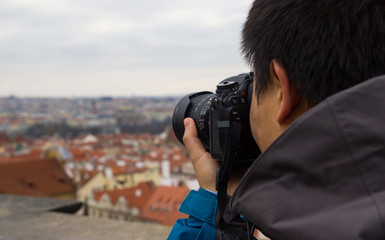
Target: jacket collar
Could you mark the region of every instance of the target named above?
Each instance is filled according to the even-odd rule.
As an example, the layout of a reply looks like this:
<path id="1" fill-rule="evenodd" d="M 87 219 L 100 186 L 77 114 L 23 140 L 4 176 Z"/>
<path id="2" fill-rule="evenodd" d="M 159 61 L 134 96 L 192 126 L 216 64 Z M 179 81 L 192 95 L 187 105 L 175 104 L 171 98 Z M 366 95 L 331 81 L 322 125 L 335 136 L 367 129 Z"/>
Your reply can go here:
<path id="1" fill-rule="evenodd" d="M 385 75 L 367 81 L 330 97 L 310 110 L 294 123 L 255 161 L 243 178 L 233 197 L 231 205 L 268 236 L 279 239 L 327 239 L 332 235 L 336 239 L 356 239 L 358 235 L 370 236 L 367 239 L 384 239 L 385 191 Z"/>

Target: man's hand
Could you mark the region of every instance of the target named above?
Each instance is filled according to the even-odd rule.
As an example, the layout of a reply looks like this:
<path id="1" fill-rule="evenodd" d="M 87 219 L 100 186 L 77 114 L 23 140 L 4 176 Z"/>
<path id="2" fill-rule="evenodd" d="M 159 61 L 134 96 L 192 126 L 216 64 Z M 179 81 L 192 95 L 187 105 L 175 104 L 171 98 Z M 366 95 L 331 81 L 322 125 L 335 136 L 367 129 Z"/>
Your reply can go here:
<path id="1" fill-rule="evenodd" d="M 216 191 L 215 183 L 216 181 L 216 170 L 220 167 L 217 160 L 213 159 L 203 146 L 198 136 L 194 120 L 190 118 L 186 118 L 184 121 L 185 128 L 185 132 L 183 137 L 183 141 L 185 145 L 191 159 L 198 182 L 201 188 L 211 191 Z"/>
<path id="2" fill-rule="evenodd" d="M 193 119 L 189 118 L 184 119 L 185 131 L 183 138 L 183 141 L 189 154 L 190 158 L 192 162 L 197 179 L 200 187 L 207 190 L 216 192 L 216 173 L 220 166 L 217 160 L 213 159 L 210 153 L 206 151 L 198 137 L 198 135 L 195 124 Z M 231 176 L 228 185 L 228 189 L 227 191 L 228 195 L 232 196 L 240 181 L 242 176 Z"/>

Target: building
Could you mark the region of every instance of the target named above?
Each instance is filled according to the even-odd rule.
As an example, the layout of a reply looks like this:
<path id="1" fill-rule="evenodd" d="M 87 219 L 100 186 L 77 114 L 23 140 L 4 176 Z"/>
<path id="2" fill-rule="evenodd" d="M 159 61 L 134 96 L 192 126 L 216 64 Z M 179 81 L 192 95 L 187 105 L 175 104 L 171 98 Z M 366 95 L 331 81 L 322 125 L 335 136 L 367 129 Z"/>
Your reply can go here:
<path id="1" fill-rule="evenodd" d="M 123 189 L 111 190 L 98 191 L 90 193 L 88 199 L 86 203 L 88 215 L 93 218 L 104 218 L 128 221 L 138 220 L 138 216 L 142 213 L 146 203 L 154 192 L 157 187 L 151 182 L 144 182 L 137 185 L 138 186 Z"/>
<path id="2" fill-rule="evenodd" d="M 152 221 L 160 223 L 164 225 L 172 226 L 178 218 L 187 218 L 188 216 L 180 212 L 179 213 L 179 208 L 182 203 L 188 194 L 190 190 L 185 186 L 180 187 L 166 186 L 159 186 L 156 190 L 151 196 L 144 207 L 144 208 L 139 217 L 148 221 Z"/>
<path id="3" fill-rule="evenodd" d="M 76 186 L 68 176 L 62 166 L 57 160 L 52 158 L 32 159 L 27 158 L 25 159 L 15 159 L 9 158 L 9 159 L 0 159 L 0 193 L 34 196 L 49 197 L 64 199 L 75 199 L 76 190 Z"/>
<path id="4" fill-rule="evenodd" d="M 152 181 L 155 185 L 159 185 L 161 180 L 161 176 L 159 170 L 159 165 L 155 164 L 145 164 L 141 162 L 137 162 L 128 160 L 120 160 L 116 161 L 110 161 L 110 164 L 106 163 L 105 168 L 106 183 L 107 189 L 118 189 L 132 187 L 137 185 L 142 182 Z"/>
<path id="5" fill-rule="evenodd" d="M 134 187 L 115 190 L 109 190 L 94 192 L 90 194 L 87 203 L 87 212 L 90 217 L 95 218 L 104 218 L 128 221 L 147 221 L 159 223 L 168 226 L 172 226 L 177 219 L 188 216 L 179 212 L 179 208 L 189 191 L 187 187 L 173 187 L 163 186 L 157 187 L 151 182 L 144 182 Z"/>
<path id="6" fill-rule="evenodd" d="M 77 179 L 78 188 L 76 196 L 76 199 L 80 201 L 85 202 L 90 193 L 96 191 L 105 189 L 105 178 L 102 172 L 100 172 L 96 170 L 91 171 L 81 170 L 83 171 L 76 172 L 74 178 L 75 182 Z"/>

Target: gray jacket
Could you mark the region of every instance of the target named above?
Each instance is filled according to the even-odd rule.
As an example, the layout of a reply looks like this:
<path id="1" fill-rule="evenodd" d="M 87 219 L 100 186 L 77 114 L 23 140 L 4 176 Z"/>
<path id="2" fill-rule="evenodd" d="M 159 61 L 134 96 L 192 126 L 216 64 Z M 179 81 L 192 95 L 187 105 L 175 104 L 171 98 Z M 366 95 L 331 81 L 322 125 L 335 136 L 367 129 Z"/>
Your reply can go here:
<path id="1" fill-rule="evenodd" d="M 231 201 L 231 206 L 246 218 L 266 235 L 273 239 L 312 239 L 330 239 L 349 240 L 356 239 L 385 240 L 385 234 L 385 75 L 364 82 L 330 97 L 310 110 L 294 123 L 255 161 L 242 180 Z"/>

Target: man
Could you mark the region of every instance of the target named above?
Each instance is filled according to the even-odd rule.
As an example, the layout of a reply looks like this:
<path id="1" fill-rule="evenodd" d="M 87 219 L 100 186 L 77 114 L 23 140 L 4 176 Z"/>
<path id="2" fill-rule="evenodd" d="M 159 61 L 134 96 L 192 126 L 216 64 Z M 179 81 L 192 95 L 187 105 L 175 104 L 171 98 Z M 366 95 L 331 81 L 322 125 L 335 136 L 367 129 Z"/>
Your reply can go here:
<path id="1" fill-rule="evenodd" d="M 229 205 L 260 231 L 272 239 L 385 239 L 385 75 L 385 46 L 385 2 L 377 0 L 255 0 L 244 25 L 242 49 L 254 72 L 254 89 L 250 115 L 251 131 L 262 153 L 239 182 L 229 186 L 229 194 L 233 196 Z M 192 119 L 186 119 L 184 141 L 191 158 L 201 189 L 197 197 L 187 197 L 188 202 L 181 206 L 184 211 L 197 221 L 190 225 L 189 220 L 177 222 L 169 238 L 176 239 L 192 229 L 197 229 L 196 239 L 209 239 L 201 236 L 206 232 L 214 239 L 209 222 L 199 211 L 185 211 L 193 206 L 211 206 L 215 190 L 215 173 L 219 165 L 201 145 Z"/>

